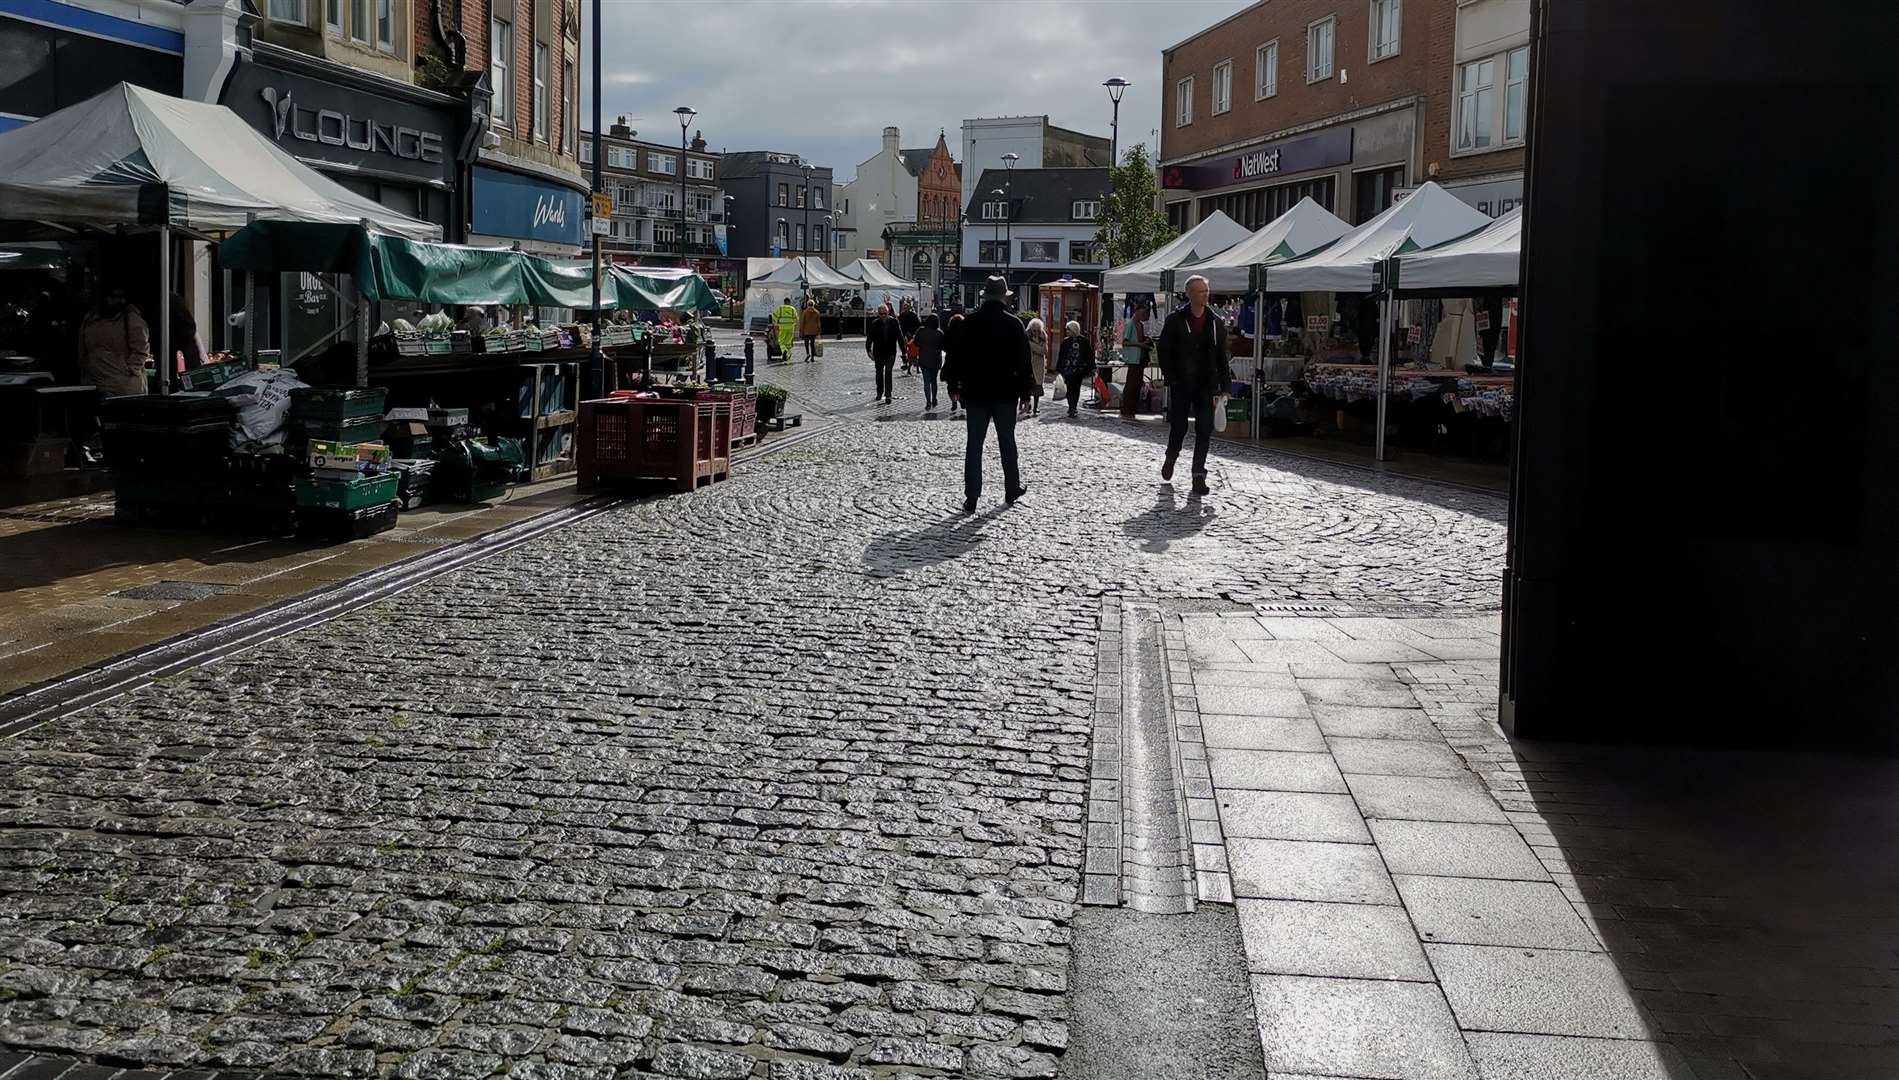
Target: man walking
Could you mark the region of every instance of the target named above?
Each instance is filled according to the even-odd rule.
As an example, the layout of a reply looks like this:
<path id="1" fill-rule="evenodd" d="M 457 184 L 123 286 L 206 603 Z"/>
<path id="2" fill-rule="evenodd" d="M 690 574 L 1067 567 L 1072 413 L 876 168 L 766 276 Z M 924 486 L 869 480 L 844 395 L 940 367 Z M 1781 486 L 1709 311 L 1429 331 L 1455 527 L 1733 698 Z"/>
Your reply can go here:
<path id="1" fill-rule="evenodd" d="M 1207 304 L 1210 289 L 1207 279 L 1196 274 L 1186 281 L 1187 305 L 1168 314 L 1157 343 L 1158 358 L 1167 382 L 1169 435 L 1161 476 L 1171 482 L 1191 414 L 1195 430 L 1192 494 L 1207 495 L 1207 457 L 1214 424 L 1214 398 L 1230 381 L 1223 326 Z"/>
<path id="2" fill-rule="evenodd" d="M 902 345 L 901 331 L 897 320 L 893 318 L 888 304 L 879 305 L 876 316 L 866 328 L 865 349 L 875 364 L 877 399 L 884 404 L 891 404 L 893 392 L 893 372 L 898 352 Z"/>
<path id="3" fill-rule="evenodd" d="M 960 324 L 947 385 L 953 401 L 960 400 L 967 415 L 964 513 L 974 513 L 982 489 L 982 449 L 990 423 L 995 425 L 1005 482 L 1005 502 L 1011 505 L 1027 491 L 1019 476 L 1017 449 L 1014 436 L 1017 404 L 1032 387 L 1028 338 L 1021 322 L 1004 304 L 1012 295 L 1003 276 L 990 276 L 984 285 L 981 307 Z"/>
<path id="4" fill-rule="evenodd" d="M 797 311 L 787 295 L 771 313 L 770 320 L 773 332 L 772 339 L 779 357 L 787 361 L 791 360 L 791 350 L 794 336 L 799 318 Z"/>
<path id="5" fill-rule="evenodd" d="M 917 333 L 921 327 L 921 320 L 910 300 L 901 301 L 901 311 L 898 317 L 898 322 L 902 337 L 903 370 L 905 375 L 910 374 L 912 369 L 912 348 Z"/>

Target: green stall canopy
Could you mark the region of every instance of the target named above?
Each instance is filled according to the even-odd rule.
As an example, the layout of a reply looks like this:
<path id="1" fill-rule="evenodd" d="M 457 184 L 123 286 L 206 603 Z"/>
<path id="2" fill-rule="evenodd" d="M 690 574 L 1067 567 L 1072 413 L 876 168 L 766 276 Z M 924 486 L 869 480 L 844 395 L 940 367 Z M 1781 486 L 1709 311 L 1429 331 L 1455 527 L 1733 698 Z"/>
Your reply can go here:
<path id="1" fill-rule="evenodd" d="M 513 304 L 588 310 L 592 308 L 592 271 L 590 263 L 551 260 L 513 250 L 417 241 L 351 224 L 256 222 L 236 231 L 219 245 L 219 263 L 225 269 L 258 273 L 303 272 L 350 274 L 369 299 L 467 305 Z M 709 286 L 698 274 L 683 270 L 650 271 L 611 265 L 603 267 L 601 307 L 643 310 L 703 310 L 717 306 Z"/>

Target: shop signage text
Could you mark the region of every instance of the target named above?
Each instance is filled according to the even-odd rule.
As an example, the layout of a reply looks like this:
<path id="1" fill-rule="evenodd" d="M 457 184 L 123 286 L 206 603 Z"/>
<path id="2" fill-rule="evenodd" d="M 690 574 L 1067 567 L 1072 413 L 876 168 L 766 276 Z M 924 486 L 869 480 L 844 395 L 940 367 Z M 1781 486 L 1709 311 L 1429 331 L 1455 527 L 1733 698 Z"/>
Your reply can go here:
<path id="1" fill-rule="evenodd" d="M 1234 160 L 1231 177 L 1236 181 L 1258 176 L 1274 174 L 1280 170 L 1281 148 L 1257 151 L 1239 157 Z"/>
<path id="2" fill-rule="evenodd" d="M 1353 159 L 1354 131 L 1350 126 L 1265 145 L 1240 154 L 1203 163 L 1165 167 L 1160 176 L 1164 188 L 1198 190 L 1221 188 L 1249 180 L 1300 173 L 1350 163 Z"/>
<path id="3" fill-rule="evenodd" d="M 429 163 L 440 163 L 444 156 L 444 140 L 440 134 L 393 123 L 382 123 L 371 117 L 359 117 L 333 109 L 300 107 L 295 103 L 292 91 L 266 85 L 259 93 L 270 109 L 276 138 L 281 141 L 287 136 L 302 140 Z"/>
<path id="4" fill-rule="evenodd" d="M 472 169 L 472 232 L 488 236 L 536 240 L 579 247 L 590 229 L 587 221 L 607 221 L 587 214 L 589 199 L 584 193 L 564 186 L 485 166 Z"/>

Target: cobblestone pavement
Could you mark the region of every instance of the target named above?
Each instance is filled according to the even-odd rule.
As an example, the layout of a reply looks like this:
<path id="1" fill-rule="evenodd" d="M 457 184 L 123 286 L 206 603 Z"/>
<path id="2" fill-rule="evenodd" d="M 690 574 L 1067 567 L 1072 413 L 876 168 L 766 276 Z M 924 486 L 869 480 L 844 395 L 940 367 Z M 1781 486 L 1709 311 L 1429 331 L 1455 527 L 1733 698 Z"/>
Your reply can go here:
<path id="1" fill-rule="evenodd" d="M 406 1077 L 751 1077 L 758 1080 L 1054 1076 L 1064 1045 L 1070 931 L 1080 888 L 1099 597 L 1479 611 L 1497 606 L 1502 500 L 1234 450 L 1215 463 L 1215 497 L 1189 504 L 1158 485 L 1152 436 L 1108 422 L 1039 421 L 1020 428 L 1029 498 L 1005 512 L 996 475 L 981 513 L 960 515 L 961 425 L 918 421 L 902 400 L 751 464 L 729 482 L 686 495 L 632 503 L 347 616 L 152 686 L 0 744 L 0 1045 L 129 1065 Z M 819 365 L 760 369 L 812 408 L 868 401 L 869 368 L 846 349 Z"/>

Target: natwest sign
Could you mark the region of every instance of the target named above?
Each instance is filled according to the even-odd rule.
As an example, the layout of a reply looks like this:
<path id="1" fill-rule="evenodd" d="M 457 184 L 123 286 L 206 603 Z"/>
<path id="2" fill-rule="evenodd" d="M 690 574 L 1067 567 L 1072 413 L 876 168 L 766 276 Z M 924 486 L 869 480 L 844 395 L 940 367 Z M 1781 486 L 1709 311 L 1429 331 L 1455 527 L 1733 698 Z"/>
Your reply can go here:
<path id="1" fill-rule="evenodd" d="M 1269 144 L 1231 156 L 1190 164 L 1164 167 L 1161 172 L 1161 186 L 1174 189 L 1205 190 L 1227 187 L 1253 180 L 1300 173 L 1350 163 L 1353 153 L 1353 128 L 1344 127 Z"/>

